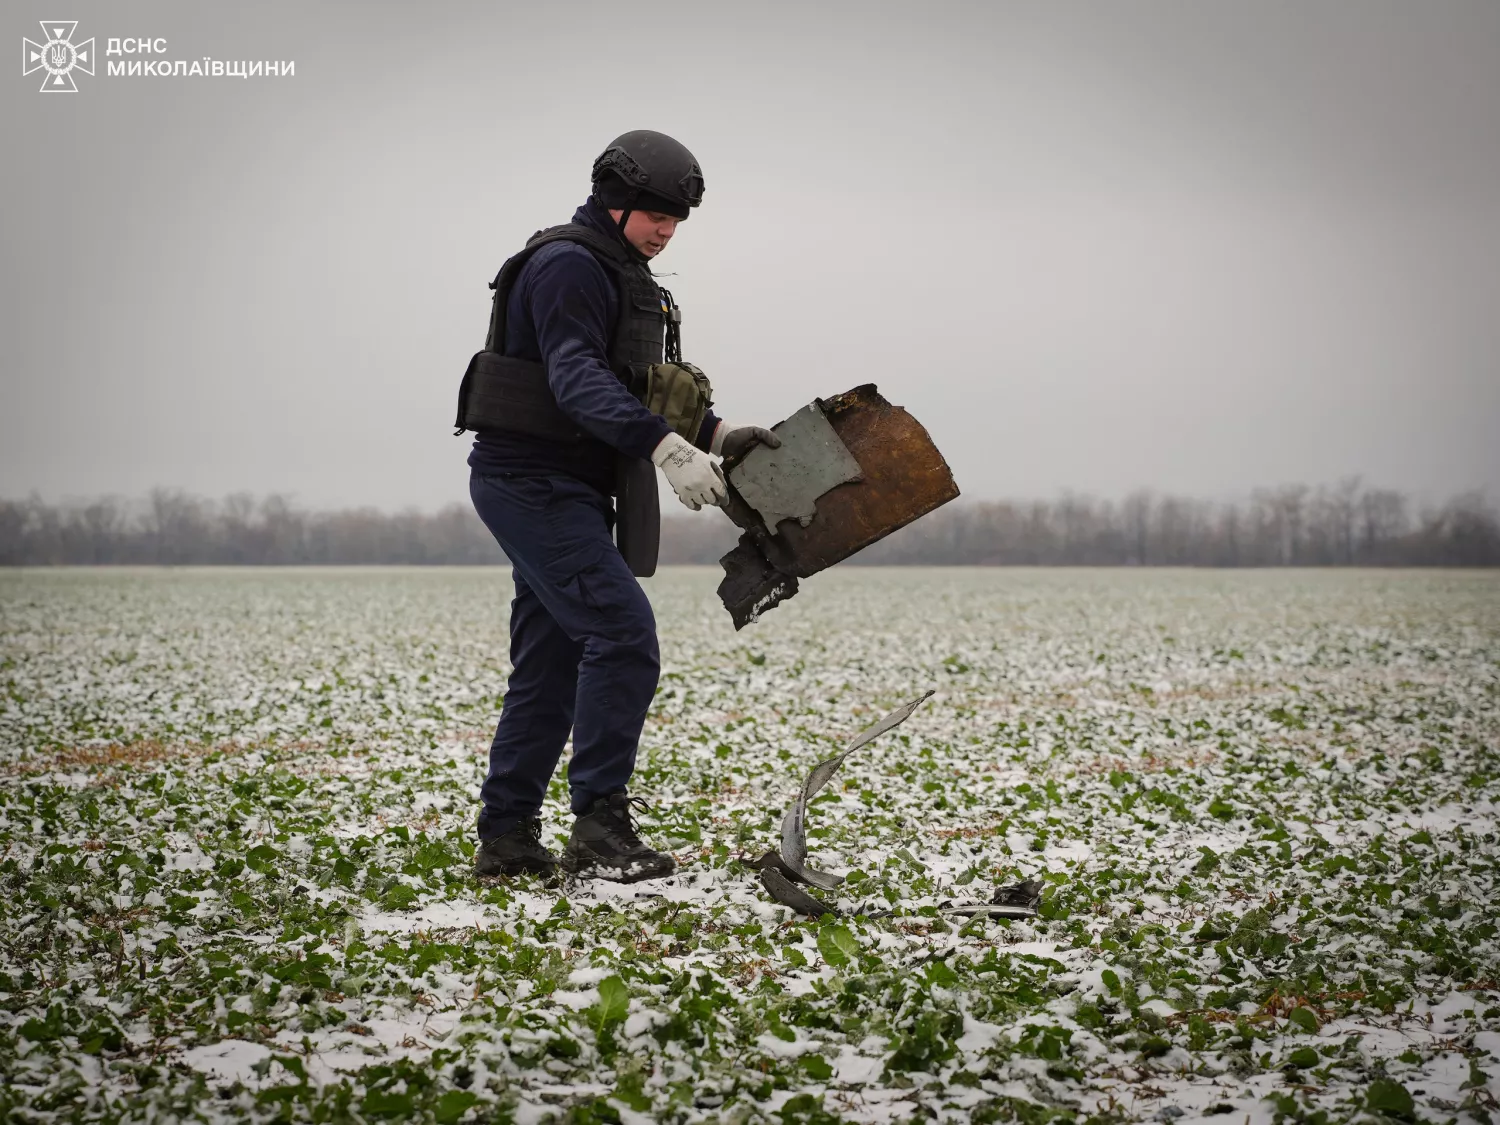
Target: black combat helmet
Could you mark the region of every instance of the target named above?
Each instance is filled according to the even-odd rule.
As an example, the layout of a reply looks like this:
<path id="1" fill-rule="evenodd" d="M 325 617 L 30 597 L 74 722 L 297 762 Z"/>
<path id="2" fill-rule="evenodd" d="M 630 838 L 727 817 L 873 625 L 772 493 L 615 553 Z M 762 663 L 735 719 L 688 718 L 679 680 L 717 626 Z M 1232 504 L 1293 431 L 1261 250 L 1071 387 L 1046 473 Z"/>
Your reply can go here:
<path id="1" fill-rule="evenodd" d="M 594 162 L 592 176 L 594 198 L 605 208 L 624 210 L 620 223 L 622 229 L 629 212 L 636 210 L 661 212 L 682 219 L 688 218 L 690 209 L 701 204 L 705 183 L 699 164 L 687 148 L 670 136 L 650 130 L 635 130 L 617 137 Z"/>

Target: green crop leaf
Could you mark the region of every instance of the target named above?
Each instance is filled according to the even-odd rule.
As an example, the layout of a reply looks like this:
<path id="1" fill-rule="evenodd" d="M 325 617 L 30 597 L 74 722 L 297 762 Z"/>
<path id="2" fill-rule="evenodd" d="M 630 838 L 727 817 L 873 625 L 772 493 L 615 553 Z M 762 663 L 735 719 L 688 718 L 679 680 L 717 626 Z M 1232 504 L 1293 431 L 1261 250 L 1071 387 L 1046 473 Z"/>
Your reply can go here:
<path id="1" fill-rule="evenodd" d="M 794 1042 L 796 1038 L 796 1033 L 785 1025 L 779 1013 L 774 1010 L 768 1013 L 768 1023 L 771 1034 L 780 1039 L 787 1042 Z"/>
<path id="2" fill-rule="evenodd" d="M 819 930 L 817 938 L 818 949 L 828 964 L 836 968 L 844 967 L 853 959 L 858 956 L 860 948 L 854 936 L 845 926 L 838 924 L 831 924 Z"/>
<path id="3" fill-rule="evenodd" d="M 1315 1050 L 1309 1047 L 1300 1047 L 1291 1052 L 1287 1060 L 1288 1064 L 1295 1067 L 1306 1069 L 1316 1066 L 1319 1061 L 1319 1055 Z"/>
<path id="4" fill-rule="evenodd" d="M 381 905 L 386 909 L 394 911 L 407 909 L 418 899 L 419 893 L 416 889 L 405 884 L 397 883 L 387 890 L 382 899 Z"/>
<path id="5" fill-rule="evenodd" d="M 20 1029 L 20 1034 L 25 1038 L 34 1042 L 51 1042 L 59 1039 L 67 1032 L 62 1005 L 54 1004 L 49 1007 L 44 1020 L 30 1019 L 24 1022 Z"/>
<path id="6" fill-rule="evenodd" d="M 960 983 L 960 978 L 946 962 L 941 960 L 936 960 L 928 963 L 925 970 L 928 984 L 952 989 Z"/>
<path id="7" fill-rule="evenodd" d="M 1307 1034 L 1315 1034 L 1319 1031 L 1320 1025 L 1315 1013 L 1307 1007 L 1299 1006 L 1291 1010 L 1287 1016 L 1288 1022 Z"/>
<path id="8" fill-rule="evenodd" d="M 274 1055 L 273 1060 L 305 1083 L 308 1078 L 306 1068 L 301 1058 L 294 1055 Z"/>
<path id="9" fill-rule="evenodd" d="M 454 1089 L 447 1091 L 438 1098 L 433 1106 L 435 1119 L 442 1125 L 447 1125 L 458 1120 L 469 1108 L 478 1103 L 479 1098 L 468 1090 Z"/>
<path id="10" fill-rule="evenodd" d="M 628 1013 L 630 995 L 628 988 L 618 975 L 613 975 L 599 982 L 600 999 L 592 1009 L 593 1014 L 592 1023 L 596 1031 L 602 1032 L 606 1028 L 623 1021 Z"/>
<path id="11" fill-rule="evenodd" d="M 802 1055 L 799 1061 L 802 1068 L 814 1079 L 820 1081 L 827 1081 L 833 1077 L 834 1069 L 828 1061 L 820 1055 L 816 1054 Z"/>
<path id="12" fill-rule="evenodd" d="M 1159 1035 L 1152 1035 L 1145 1038 L 1140 1045 L 1141 1054 L 1147 1058 L 1160 1058 L 1170 1052 L 1172 1045 L 1170 1041 Z"/>
<path id="13" fill-rule="evenodd" d="M 612 1096 L 632 1109 L 642 1113 L 652 1108 L 652 1098 L 644 1092 L 645 1075 L 638 1071 L 628 1071 L 621 1074 Z"/>
<path id="14" fill-rule="evenodd" d="M 255 1097 L 256 1103 L 260 1105 L 268 1105 L 280 1102 L 287 1103 L 298 1100 L 306 1096 L 308 1089 L 305 1083 L 296 1085 L 280 1085 L 263 1088 L 256 1092 Z"/>
<path id="15" fill-rule="evenodd" d="M 1412 1096 L 1400 1082 L 1389 1078 L 1379 1078 L 1371 1083 L 1366 1093 L 1366 1106 L 1372 1111 L 1403 1119 L 1413 1119 L 1415 1107 Z"/>
<path id="16" fill-rule="evenodd" d="M 415 1113 L 415 1104 L 410 1094 L 397 1094 L 382 1090 L 374 1090 L 367 1093 L 362 1101 L 360 1109 L 367 1115 L 379 1117 L 405 1117 Z"/>

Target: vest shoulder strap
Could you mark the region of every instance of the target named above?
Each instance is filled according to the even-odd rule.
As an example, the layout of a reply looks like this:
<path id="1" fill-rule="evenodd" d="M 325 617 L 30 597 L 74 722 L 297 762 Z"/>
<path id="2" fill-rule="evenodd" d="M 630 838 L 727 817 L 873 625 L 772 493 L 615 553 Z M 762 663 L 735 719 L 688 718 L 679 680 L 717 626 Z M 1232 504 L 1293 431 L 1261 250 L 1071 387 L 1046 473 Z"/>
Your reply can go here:
<path id="1" fill-rule="evenodd" d="M 630 264 L 629 255 L 617 239 L 612 239 L 589 227 L 574 223 L 568 223 L 536 232 L 527 242 L 527 249 L 532 250 L 556 241 L 572 241 L 583 245 L 608 264 L 617 268 Z"/>
<path id="2" fill-rule="evenodd" d="M 503 352 L 509 296 L 525 266 L 535 252 L 546 245 L 561 241 L 573 242 L 587 248 L 601 264 L 618 278 L 631 264 L 625 249 L 615 241 L 581 224 L 569 223 L 537 231 L 529 238 L 525 247 L 505 262 L 489 286 L 494 291 L 490 324 L 485 346 L 486 351 Z"/>

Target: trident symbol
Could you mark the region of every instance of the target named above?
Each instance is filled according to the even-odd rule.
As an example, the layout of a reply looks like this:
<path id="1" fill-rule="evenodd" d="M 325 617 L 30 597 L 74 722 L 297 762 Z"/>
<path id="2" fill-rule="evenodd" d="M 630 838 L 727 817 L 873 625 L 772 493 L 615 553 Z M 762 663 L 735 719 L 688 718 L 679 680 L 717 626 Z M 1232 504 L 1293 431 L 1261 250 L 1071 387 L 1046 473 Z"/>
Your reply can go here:
<path id="1" fill-rule="evenodd" d="M 47 39 L 43 45 L 23 38 L 23 74 L 30 74 L 39 69 L 46 70 L 40 92 L 78 92 L 71 72 L 76 69 L 88 75 L 94 75 L 94 38 L 75 45 L 70 39 L 79 21 L 39 21 Z"/>

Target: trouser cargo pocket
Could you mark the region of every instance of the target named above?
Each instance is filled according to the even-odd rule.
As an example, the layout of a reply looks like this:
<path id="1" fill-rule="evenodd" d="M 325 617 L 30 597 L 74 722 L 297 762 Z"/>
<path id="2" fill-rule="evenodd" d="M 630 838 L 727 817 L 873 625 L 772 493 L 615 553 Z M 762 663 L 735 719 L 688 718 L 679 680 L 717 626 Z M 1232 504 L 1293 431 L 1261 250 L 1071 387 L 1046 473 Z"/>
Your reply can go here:
<path id="1" fill-rule="evenodd" d="M 601 598 L 602 558 L 604 550 L 614 551 L 613 545 L 606 542 L 589 541 L 565 548 L 561 553 L 543 563 L 543 573 L 549 584 L 567 599 L 595 611 L 610 609 L 607 599 Z"/>

